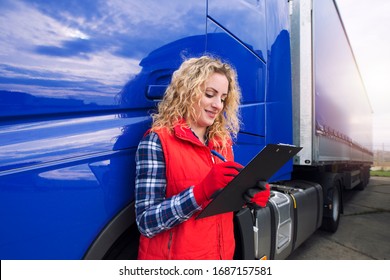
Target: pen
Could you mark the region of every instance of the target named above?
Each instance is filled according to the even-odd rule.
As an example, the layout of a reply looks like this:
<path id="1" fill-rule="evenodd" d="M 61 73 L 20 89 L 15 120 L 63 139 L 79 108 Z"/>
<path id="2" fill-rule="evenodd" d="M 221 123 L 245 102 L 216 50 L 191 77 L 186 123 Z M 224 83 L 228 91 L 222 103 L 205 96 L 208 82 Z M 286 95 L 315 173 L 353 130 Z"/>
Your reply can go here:
<path id="1" fill-rule="evenodd" d="M 215 156 L 216 156 L 220 159 L 225 162 L 227 161 L 221 154 L 214 150 L 211 150 L 211 153 Z"/>

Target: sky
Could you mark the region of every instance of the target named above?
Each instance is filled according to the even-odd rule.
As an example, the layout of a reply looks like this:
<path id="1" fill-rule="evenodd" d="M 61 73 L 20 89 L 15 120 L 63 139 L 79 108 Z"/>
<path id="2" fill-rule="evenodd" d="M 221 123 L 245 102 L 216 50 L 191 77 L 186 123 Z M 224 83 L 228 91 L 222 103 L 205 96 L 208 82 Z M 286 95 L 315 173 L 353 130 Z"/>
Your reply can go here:
<path id="1" fill-rule="evenodd" d="M 389 29 L 390 11 L 390 0 L 336 0 L 346 30 L 365 85 L 368 96 L 370 100 L 373 112 L 373 145 L 374 150 L 380 150 L 384 149 L 390 152 L 390 69 L 390 33 Z"/>

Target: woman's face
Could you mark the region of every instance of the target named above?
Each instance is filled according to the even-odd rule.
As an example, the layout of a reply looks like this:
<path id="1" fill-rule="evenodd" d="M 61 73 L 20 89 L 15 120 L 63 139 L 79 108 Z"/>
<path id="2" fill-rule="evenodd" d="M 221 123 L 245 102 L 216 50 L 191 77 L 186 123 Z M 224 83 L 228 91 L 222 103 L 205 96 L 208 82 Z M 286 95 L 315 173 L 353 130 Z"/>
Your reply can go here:
<path id="1" fill-rule="evenodd" d="M 198 119 L 191 123 L 191 127 L 195 132 L 199 131 L 205 132 L 208 126 L 212 125 L 217 117 L 222 111 L 224 107 L 224 101 L 228 94 L 229 82 L 225 75 L 218 73 L 213 73 L 205 82 L 203 87 L 204 89 L 204 95 L 201 97 L 200 102 L 195 104 L 194 107 L 198 115 Z"/>

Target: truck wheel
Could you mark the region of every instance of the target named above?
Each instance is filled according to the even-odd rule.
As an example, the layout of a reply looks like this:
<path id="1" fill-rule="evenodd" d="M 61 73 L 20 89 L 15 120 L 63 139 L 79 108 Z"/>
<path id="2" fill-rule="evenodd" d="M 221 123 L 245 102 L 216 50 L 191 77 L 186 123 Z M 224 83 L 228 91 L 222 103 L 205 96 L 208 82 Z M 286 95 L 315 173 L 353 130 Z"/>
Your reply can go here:
<path id="1" fill-rule="evenodd" d="M 332 187 L 333 192 L 332 199 L 332 208 L 331 210 L 332 212 L 330 217 L 325 217 L 323 218 L 322 229 L 326 231 L 334 233 L 337 231 L 339 223 L 340 218 L 341 206 L 341 193 L 340 186 L 338 182 L 335 182 L 335 184 L 333 188 Z"/>
<path id="2" fill-rule="evenodd" d="M 361 179 L 360 177 L 361 182 L 355 187 L 355 189 L 360 191 L 364 190 L 368 183 L 370 175 L 369 170 L 369 168 L 361 168 Z"/>
<path id="3" fill-rule="evenodd" d="M 122 235 L 113 245 L 103 258 L 103 259 L 108 260 L 133 260 L 137 259 L 139 240 L 140 235 L 137 229 L 136 225 L 132 225 L 129 229 L 125 231 Z"/>

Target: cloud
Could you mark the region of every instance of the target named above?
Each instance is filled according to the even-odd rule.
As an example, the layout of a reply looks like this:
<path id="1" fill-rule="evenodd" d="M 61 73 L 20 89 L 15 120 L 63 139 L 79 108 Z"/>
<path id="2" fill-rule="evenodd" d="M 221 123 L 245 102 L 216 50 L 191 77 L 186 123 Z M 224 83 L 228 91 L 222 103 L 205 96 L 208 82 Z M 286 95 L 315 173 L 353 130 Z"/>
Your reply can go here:
<path id="1" fill-rule="evenodd" d="M 55 56 L 65 56 L 63 57 L 72 56 L 85 56 L 85 55 L 94 51 L 91 41 L 83 39 L 77 39 L 75 40 L 62 42 L 60 47 L 54 46 L 47 46 L 41 45 L 36 47 L 35 50 L 38 54 L 44 55 Z"/>

